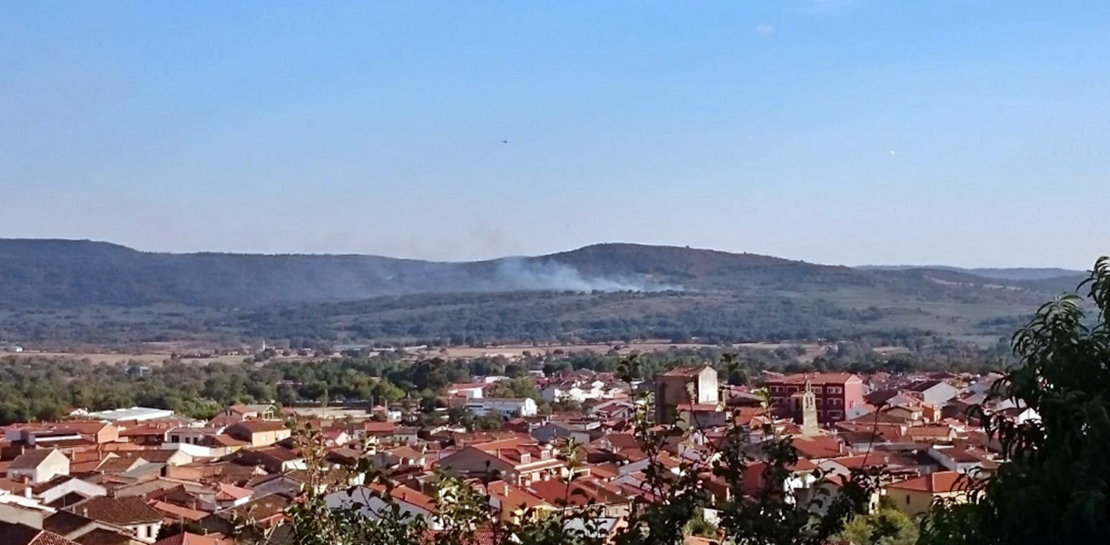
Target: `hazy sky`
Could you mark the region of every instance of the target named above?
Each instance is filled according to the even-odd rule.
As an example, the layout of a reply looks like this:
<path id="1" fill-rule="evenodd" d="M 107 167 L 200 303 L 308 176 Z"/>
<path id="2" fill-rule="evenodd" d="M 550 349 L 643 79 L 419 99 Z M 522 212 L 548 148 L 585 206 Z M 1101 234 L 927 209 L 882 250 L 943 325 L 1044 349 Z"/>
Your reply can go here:
<path id="1" fill-rule="evenodd" d="M 105 239 L 150 251 L 351 252 L 452 260 L 559 251 L 605 240 L 680 245 L 769 254 L 824 263 L 1089 266 L 1100 253 L 1110 253 L 1110 1 L 952 0 L 568 0 L 312 2 L 0 2 L 0 236 Z"/>

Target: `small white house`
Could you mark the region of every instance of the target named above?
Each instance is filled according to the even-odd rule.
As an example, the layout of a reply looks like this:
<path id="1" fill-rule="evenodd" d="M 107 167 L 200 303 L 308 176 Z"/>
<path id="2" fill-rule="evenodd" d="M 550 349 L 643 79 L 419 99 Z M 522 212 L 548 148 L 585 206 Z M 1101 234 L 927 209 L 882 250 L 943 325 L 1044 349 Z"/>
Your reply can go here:
<path id="1" fill-rule="evenodd" d="M 75 477 L 71 477 L 64 479 L 59 479 L 57 483 L 35 488 L 34 497 L 44 504 L 50 504 L 70 494 L 75 494 L 87 498 L 102 496 L 106 496 L 108 492 L 107 489 L 99 485 L 91 483 Z"/>
<path id="2" fill-rule="evenodd" d="M 479 399 L 483 397 L 484 388 L 488 385 L 484 383 L 462 383 L 460 384 L 454 384 L 447 387 L 446 392 L 449 395 L 463 397 L 469 400 L 472 399 Z"/>
<path id="3" fill-rule="evenodd" d="M 957 447 L 948 447 L 937 445 L 932 447 L 928 451 L 928 455 L 935 460 L 947 470 L 965 474 L 974 472 L 983 466 L 983 459 L 974 455 L 965 449 Z"/>
<path id="4" fill-rule="evenodd" d="M 27 479 L 30 483 L 37 484 L 47 482 L 59 475 L 69 475 L 70 469 L 70 461 L 68 457 L 56 449 L 40 449 L 27 452 L 15 458 L 9 467 L 8 475 L 11 480 L 17 480 Z"/>

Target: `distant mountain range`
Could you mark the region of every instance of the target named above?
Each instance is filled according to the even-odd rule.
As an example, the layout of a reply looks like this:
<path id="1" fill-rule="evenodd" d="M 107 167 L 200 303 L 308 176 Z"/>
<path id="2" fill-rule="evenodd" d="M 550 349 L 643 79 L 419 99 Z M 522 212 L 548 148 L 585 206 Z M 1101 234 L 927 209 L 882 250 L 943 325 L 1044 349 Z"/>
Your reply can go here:
<path id="1" fill-rule="evenodd" d="M 860 267 L 828 266 L 766 256 L 697 249 L 629 244 L 601 244 L 549 255 L 454 263 L 358 255 L 260 255 L 211 253 L 177 254 L 143 252 L 104 242 L 61 240 L 0 240 L 0 309 L 8 312 L 0 317 L 0 339 L 70 337 L 79 340 L 148 340 L 212 334 L 269 337 L 299 334 L 325 339 L 414 338 L 472 334 L 488 341 L 525 341 L 565 336 L 594 339 L 635 335 L 687 335 L 750 339 L 847 335 L 868 331 L 917 331 L 972 336 L 994 335 L 1053 295 L 1076 288 L 1083 273 L 1058 269 L 958 269 L 950 267 Z M 136 314 L 123 322 L 117 309 L 198 309 L 185 320 L 177 314 L 157 313 L 136 329 Z"/>
<path id="2" fill-rule="evenodd" d="M 901 265 L 897 266 L 883 266 L 862 266 L 857 268 L 864 270 L 895 271 L 900 271 L 916 269 L 922 269 L 945 270 L 987 278 L 1006 280 L 1042 280 L 1080 277 L 1085 275 L 1085 271 L 1057 268 L 963 268 L 940 265 L 918 266 Z"/>

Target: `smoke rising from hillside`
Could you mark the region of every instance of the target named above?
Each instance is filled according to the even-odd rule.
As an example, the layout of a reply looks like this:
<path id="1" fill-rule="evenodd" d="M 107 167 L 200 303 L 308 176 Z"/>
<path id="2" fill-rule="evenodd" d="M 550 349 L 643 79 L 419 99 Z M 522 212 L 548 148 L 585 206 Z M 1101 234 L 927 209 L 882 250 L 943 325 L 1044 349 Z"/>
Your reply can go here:
<path id="1" fill-rule="evenodd" d="M 598 291 L 607 292 L 629 291 L 650 292 L 682 290 L 680 286 L 653 283 L 647 279 L 623 277 L 586 277 L 575 267 L 561 263 L 551 261 L 539 263 L 526 261 L 520 258 L 507 258 L 499 262 L 497 271 L 499 282 L 505 290 L 577 291 L 582 292 Z"/>

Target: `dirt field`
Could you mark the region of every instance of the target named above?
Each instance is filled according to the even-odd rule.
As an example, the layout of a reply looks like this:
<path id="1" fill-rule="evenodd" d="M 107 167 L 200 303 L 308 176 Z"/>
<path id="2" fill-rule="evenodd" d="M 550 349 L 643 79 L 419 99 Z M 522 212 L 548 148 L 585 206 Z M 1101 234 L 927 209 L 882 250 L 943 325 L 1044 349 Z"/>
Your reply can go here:
<path id="1" fill-rule="evenodd" d="M 64 359 L 87 359 L 92 363 L 104 363 L 112 365 L 125 364 L 131 362 L 151 366 L 160 366 L 171 357 L 169 353 L 123 354 L 107 353 L 74 353 L 25 351 L 21 353 L 12 353 L 0 352 L 0 357 L 33 358 Z M 189 363 L 205 364 L 215 362 L 220 362 L 230 364 L 238 364 L 243 362 L 245 356 L 226 356 L 198 359 L 183 359 L 182 361 Z"/>
<path id="2" fill-rule="evenodd" d="M 421 352 L 429 355 L 468 358 L 503 356 L 509 358 L 521 357 L 525 351 L 534 354 L 551 354 L 558 351 L 567 352 L 581 352 L 585 351 L 601 354 L 609 353 L 613 348 L 617 348 L 620 354 L 628 354 L 634 351 L 643 352 L 655 352 L 666 351 L 672 348 L 685 349 L 694 349 L 716 346 L 701 344 L 675 344 L 660 340 L 629 344 L 617 343 L 539 346 L 523 345 L 509 345 L 483 348 L 465 347 L 452 347 L 444 349 L 429 349 Z M 798 358 L 803 361 L 811 361 L 818 356 L 825 353 L 827 347 L 817 344 L 801 344 L 807 352 Z M 765 350 L 774 350 L 780 348 L 798 346 L 794 344 L 760 343 L 740 343 L 732 346 L 739 348 L 747 348 Z"/>
<path id="3" fill-rule="evenodd" d="M 371 416 L 366 410 L 353 409 L 349 409 L 338 407 L 293 407 L 291 410 L 299 416 L 311 418 L 334 419 L 342 419 L 348 417 L 355 419 L 365 419 Z"/>
<path id="4" fill-rule="evenodd" d="M 469 347 L 431 348 L 420 350 L 410 350 L 411 354 L 421 357 L 472 358 L 503 356 L 510 359 L 521 358 L 525 352 L 537 355 L 578 352 L 592 352 L 598 354 L 607 354 L 616 347 L 619 354 L 626 355 L 635 352 L 662 352 L 672 348 L 685 349 L 697 349 L 715 345 L 693 344 L 674 344 L 660 340 L 628 344 L 618 343 L 537 346 L 527 345 L 510 345 L 491 347 Z M 153 366 L 161 365 L 170 358 L 170 351 L 140 354 L 39 352 L 27 351 L 20 353 L 0 352 L 0 357 L 87 359 L 92 363 L 123 364 L 130 362 Z M 249 356 L 237 355 L 208 358 L 188 358 L 181 360 L 187 363 L 204 364 L 219 362 L 227 364 L 240 364 Z M 798 357 L 799 361 L 810 361 L 826 352 L 827 346 L 810 343 L 801 345 L 806 353 Z M 766 350 L 800 346 L 796 344 L 778 343 L 740 343 L 733 347 Z M 906 351 L 901 347 L 879 347 L 874 350 L 882 355 Z M 281 360 L 289 359 L 300 360 L 305 358 L 292 356 L 274 358 Z"/>

